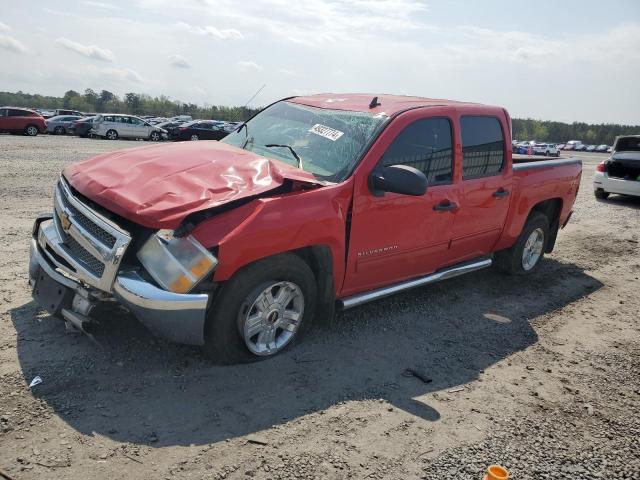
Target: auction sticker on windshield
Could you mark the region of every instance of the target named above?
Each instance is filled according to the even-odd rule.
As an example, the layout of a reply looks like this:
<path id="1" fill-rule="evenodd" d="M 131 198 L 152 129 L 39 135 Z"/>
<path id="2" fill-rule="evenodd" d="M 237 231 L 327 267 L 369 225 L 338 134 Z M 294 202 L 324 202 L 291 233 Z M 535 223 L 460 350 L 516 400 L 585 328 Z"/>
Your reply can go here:
<path id="1" fill-rule="evenodd" d="M 320 124 L 316 124 L 308 130 L 310 132 L 328 139 L 332 141 L 338 140 L 344 133 L 343 132 Z"/>

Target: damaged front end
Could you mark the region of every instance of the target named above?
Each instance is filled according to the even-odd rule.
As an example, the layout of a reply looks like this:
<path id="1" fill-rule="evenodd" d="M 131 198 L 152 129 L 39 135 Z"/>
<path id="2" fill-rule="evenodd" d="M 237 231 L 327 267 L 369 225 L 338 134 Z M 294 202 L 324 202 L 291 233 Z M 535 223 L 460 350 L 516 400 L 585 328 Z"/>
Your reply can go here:
<path id="1" fill-rule="evenodd" d="M 35 220 L 30 247 L 29 277 L 33 298 L 51 314 L 62 317 L 69 326 L 88 332 L 92 324 L 91 311 L 101 301 L 116 301 L 135 315 L 152 333 L 178 343 L 202 345 L 205 319 L 209 297 L 208 293 L 187 293 L 196 282 L 214 270 L 218 260 L 208 251 L 198 248 L 197 241 L 181 239 L 173 243 L 165 234 L 161 239 L 157 234 L 149 236 L 141 252 L 145 252 L 141 259 L 156 281 L 148 277 L 146 271 L 123 262 L 133 237 L 113 221 L 92 208 L 72 190 L 62 176 L 56 188 L 53 214 L 41 215 Z M 158 287 L 158 277 L 175 283 L 177 292 Z"/>

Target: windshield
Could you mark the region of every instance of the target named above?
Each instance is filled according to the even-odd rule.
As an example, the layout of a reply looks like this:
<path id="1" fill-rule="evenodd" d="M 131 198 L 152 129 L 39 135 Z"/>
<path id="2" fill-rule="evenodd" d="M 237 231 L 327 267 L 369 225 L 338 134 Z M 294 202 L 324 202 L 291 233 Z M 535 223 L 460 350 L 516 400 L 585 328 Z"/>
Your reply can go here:
<path id="1" fill-rule="evenodd" d="M 640 136 L 632 136 L 630 137 L 622 137 L 618 138 L 615 147 L 615 152 L 628 151 L 640 151 Z"/>
<path id="2" fill-rule="evenodd" d="M 255 152 L 262 156 L 283 161 L 295 166 L 299 166 L 319 179 L 334 182 L 342 181 L 349 175 L 373 138 L 389 118 L 385 115 L 375 115 L 365 112 L 345 111 L 311 107 L 283 101 L 275 104 L 258 114 L 239 129 L 225 137 L 222 142 Z M 302 159 L 300 163 L 291 149 Z M 286 146 L 273 148 L 275 145 Z"/>

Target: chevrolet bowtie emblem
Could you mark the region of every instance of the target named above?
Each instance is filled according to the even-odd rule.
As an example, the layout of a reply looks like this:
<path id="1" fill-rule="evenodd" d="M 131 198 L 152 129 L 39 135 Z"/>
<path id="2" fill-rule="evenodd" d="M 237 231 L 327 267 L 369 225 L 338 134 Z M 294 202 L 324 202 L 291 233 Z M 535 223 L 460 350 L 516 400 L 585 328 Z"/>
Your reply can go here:
<path id="1" fill-rule="evenodd" d="M 64 231 L 68 231 L 71 225 L 71 222 L 67 213 L 63 211 L 62 210 L 59 214 L 59 218 L 61 226 Z"/>

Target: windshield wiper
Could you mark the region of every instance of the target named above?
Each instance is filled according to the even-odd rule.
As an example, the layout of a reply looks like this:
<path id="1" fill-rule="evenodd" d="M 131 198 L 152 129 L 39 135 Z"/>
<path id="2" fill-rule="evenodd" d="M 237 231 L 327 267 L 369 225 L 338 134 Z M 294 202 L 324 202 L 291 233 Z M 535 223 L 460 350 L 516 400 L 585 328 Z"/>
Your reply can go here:
<path id="1" fill-rule="evenodd" d="M 303 161 L 302 159 L 295 151 L 290 145 L 282 144 L 266 144 L 265 147 L 269 148 L 276 147 L 285 148 L 289 149 L 292 154 L 297 161 L 298 163 L 298 168 L 303 169 Z"/>

